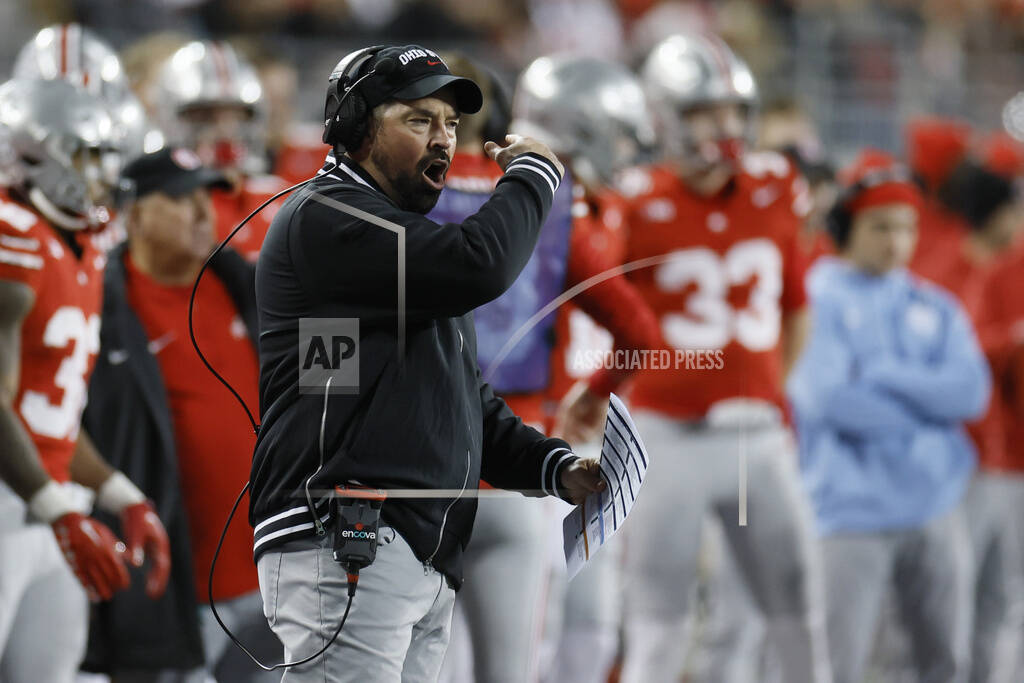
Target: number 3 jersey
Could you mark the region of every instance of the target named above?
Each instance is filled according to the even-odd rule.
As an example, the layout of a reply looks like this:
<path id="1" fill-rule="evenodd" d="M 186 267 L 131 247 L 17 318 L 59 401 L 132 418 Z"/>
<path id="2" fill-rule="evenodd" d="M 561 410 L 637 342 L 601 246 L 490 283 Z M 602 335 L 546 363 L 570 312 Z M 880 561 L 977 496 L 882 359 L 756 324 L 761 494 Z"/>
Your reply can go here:
<path id="1" fill-rule="evenodd" d="M 22 283 L 33 289 L 34 301 L 21 326 L 19 383 L 13 406 L 38 450 L 43 465 L 51 477 L 60 482 L 69 480 L 69 468 L 78 435 L 81 415 L 86 403 L 88 381 L 98 351 L 104 258 L 92 245 L 87 235 L 74 235 L 82 250 L 80 259 L 50 225 L 28 206 L 15 201 L 5 193 L 0 193 L 0 279 Z"/>
<path id="2" fill-rule="evenodd" d="M 742 169 L 719 194 L 707 198 L 691 192 L 668 166 L 636 171 L 624 178 L 624 189 L 629 197 L 627 263 L 646 259 L 653 264 L 631 272 L 629 276 L 657 316 L 664 348 L 672 354 L 669 363 L 637 374 L 632 395 L 633 404 L 684 419 L 701 419 L 718 403 L 732 399 L 749 399 L 784 410 L 781 341 L 783 316 L 805 306 L 804 278 L 806 267 L 798 239 L 801 222 L 810 205 L 805 182 L 780 154 L 758 153 L 745 156 Z"/>

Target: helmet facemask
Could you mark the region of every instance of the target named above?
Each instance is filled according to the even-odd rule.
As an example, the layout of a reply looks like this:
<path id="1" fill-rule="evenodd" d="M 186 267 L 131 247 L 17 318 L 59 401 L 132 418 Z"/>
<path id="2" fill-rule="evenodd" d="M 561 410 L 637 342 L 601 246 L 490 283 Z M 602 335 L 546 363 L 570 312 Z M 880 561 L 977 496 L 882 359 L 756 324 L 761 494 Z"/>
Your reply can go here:
<path id="1" fill-rule="evenodd" d="M 44 144 L 49 152 L 48 164 L 44 160 L 21 157 L 24 168 L 24 183 L 30 200 L 48 219 L 60 227 L 72 230 L 101 230 L 110 220 L 121 164 L 121 156 L 114 148 L 105 146 L 87 146 L 52 136 Z"/>
<path id="2" fill-rule="evenodd" d="M 664 142 L 664 151 L 667 158 L 693 173 L 706 173 L 718 168 L 728 168 L 731 174 L 738 171 L 744 154 L 753 142 L 755 122 L 753 107 L 745 103 L 725 101 L 679 107 L 675 107 L 665 104 L 656 108 L 660 137 Z"/>
<path id="3" fill-rule="evenodd" d="M 255 69 L 227 44 L 197 41 L 184 45 L 160 67 L 154 95 L 158 119 L 170 145 L 187 147 L 196 152 L 205 163 L 233 176 L 254 175 L 265 172 L 266 120 L 262 86 Z"/>
<path id="4" fill-rule="evenodd" d="M 15 80 L 0 85 L 0 173 L 8 185 L 21 193 L 54 225 L 69 230 L 100 229 L 109 221 L 114 189 L 117 185 L 121 159 L 118 150 L 121 139 L 109 110 L 100 99 L 63 81 Z"/>
<path id="5" fill-rule="evenodd" d="M 717 36 L 704 33 L 681 33 L 667 38 L 653 48 L 641 70 L 644 84 L 659 116 L 661 138 L 667 156 L 679 164 L 686 173 L 701 174 L 726 170 L 733 174 L 737 170 L 745 148 L 754 141 L 757 100 L 757 86 L 750 68 Z"/>
<path id="6" fill-rule="evenodd" d="M 182 140 L 185 146 L 195 151 L 204 164 L 229 173 L 236 172 L 245 175 L 257 174 L 264 170 L 263 150 L 261 142 L 263 135 L 263 125 L 257 112 L 252 108 L 233 103 L 227 104 L 209 103 L 183 108 L 178 115 Z"/>

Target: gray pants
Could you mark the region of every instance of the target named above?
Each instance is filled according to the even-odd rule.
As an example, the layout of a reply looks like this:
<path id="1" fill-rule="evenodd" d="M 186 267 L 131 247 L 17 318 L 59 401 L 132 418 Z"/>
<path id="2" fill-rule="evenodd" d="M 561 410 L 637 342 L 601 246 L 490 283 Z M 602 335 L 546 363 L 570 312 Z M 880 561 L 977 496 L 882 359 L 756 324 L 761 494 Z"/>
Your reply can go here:
<path id="1" fill-rule="evenodd" d="M 546 683 L 590 683 L 607 680 L 619 648 L 619 635 L 622 607 L 622 586 L 623 536 L 615 536 L 595 554 L 572 580 L 568 580 L 562 542 L 562 521 L 574 507 L 554 498 L 545 501 L 549 509 L 547 534 L 553 541 L 551 579 L 545 627 L 546 665 L 540 679 Z M 602 445 L 597 442 L 574 444 L 574 451 L 582 458 L 600 458 Z"/>
<path id="2" fill-rule="evenodd" d="M 88 605 L 86 593 L 64 559 L 52 530 L 48 525 L 34 524 L 0 533 L 0 681 L 14 683 L 71 683 L 85 652 L 88 628 Z"/>
<path id="3" fill-rule="evenodd" d="M 440 573 L 425 568 L 402 537 L 388 527 L 381 527 L 375 562 L 361 573 L 359 584 L 345 628 L 325 654 L 304 665 L 286 669 L 281 683 L 359 683 L 370 681 L 385 683 L 423 683 L 437 681 L 449 638 L 455 593 Z M 346 571 L 332 558 L 331 532 L 323 537 L 292 542 L 262 555 L 257 565 L 267 621 L 284 645 L 286 662 L 303 659 L 321 649 L 337 629 L 348 599 Z"/>
<path id="4" fill-rule="evenodd" d="M 546 537 L 549 527 L 544 517 L 543 507 L 538 500 L 517 495 L 513 497 L 480 498 L 471 541 L 464 554 L 465 582 L 458 593 L 457 604 L 463 615 L 468 637 L 454 641 L 446 659 L 444 679 L 459 683 L 469 680 L 486 681 L 490 683 L 522 683 L 536 680 L 544 595 L 547 586 Z M 475 675 L 455 671 L 455 663 L 467 655 L 456 650 L 469 646 Z"/>
<path id="5" fill-rule="evenodd" d="M 688 680 L 692 679 L 695 683 L 766 683 L 771 680 L 762 666 L 765 653 L 765 623 L 733 554 L 728 551 L 727 537 L 719 519 L 709 515 L 705 522 L 701 544 L 700 581 L 696 597 L 698 606 L 693 617 L 693 649 L 691 663 L 687 668 Z"/>
<path id="6" fill-rule="evenodd" d="M 975 615 L 972 645 L 971 683 L 1019 683 L 1021 667 L 1021 650 L 1024 643 L 1024 475 L 1013 473 L 980 471 L 973 480 L 967 494 L 964 508 L 971 539 L 976 575 L 974 596 L 975 602 Z"/>
<path id="7" fill-rule="evenodd" d="M 972 614 L 970 594 L 972 578 L 970 543 L 960 510 L 954 510 L 921 528 L 884 533 L 836 534 L 822 540 L 826 576 L 829 644 L 835 683 L 861 683 L 882 605 L 893 581 L 901 619 L 910 638 L 914 661 L 922 683 L 956 683 L 967 680 L 969 630 Z"/>
<path id="8" fill-rule="evenodd" d="M 540 679 L 546 683 L 588 683 L 607 680 L 618 650 L 622 603 L 622 561 L 623 537 L 615 536 L 588 562 L 572 580 L 567 580 L 563 554 L 559 559 L 559 566 L 552 580 L 547 625 L 553 631 L 545 636 L 550 639 L 550 663 Z M 558 517 L 559 531 L 566 511 Z"/>
<path id="9" fill-rule="evenodd" d="M 622 677 L 623 683 L 660 683 L 678 680 L 683 665 L 686 616 L 698 575 L 698 559 L 702 524 L 709 511 L 722 521 L 728 546 L 759 610 L 765 615 L 768 641 L 776 648 L 786 683 L 820 682 L 829 680 L 820 573 L 811 530 L 811 514 L 796 470 L 794 445 L 788 432 L 780 426 L 751 429 L 693 429 L 667 417 L 639 411 L 633 416 L 650 454 L 650 464 L 642 492 L 623 530 L 627 546 L 625 606 L 625 660 Z M 748 492 L 748 526 L 738 526 L 739 455 L 746 457 L 750 484 Z"/>

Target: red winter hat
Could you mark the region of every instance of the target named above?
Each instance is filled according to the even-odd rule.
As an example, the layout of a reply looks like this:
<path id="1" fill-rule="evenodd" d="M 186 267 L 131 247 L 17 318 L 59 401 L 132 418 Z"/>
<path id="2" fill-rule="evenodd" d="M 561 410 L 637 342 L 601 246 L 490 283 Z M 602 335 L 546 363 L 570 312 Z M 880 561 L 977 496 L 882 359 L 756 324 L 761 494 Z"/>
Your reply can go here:
<path id="1" fill-rule="evenodd" d="M 911 167 L 916 174 L 922 178 L 930 191 L 937 191 L 967 154 L 971 127 L 960 121 L 937 117 L 919 117 L 910 121 L 907 128 L 907 150 Z"/>
<path id="2" fill-rule="evenodd" d="M 998 132 L 990 135 L 981 142 L 980 149 L 980 158 L 986 169 L 998 175 L 1011 179 L 1024 174 L 1024 143 L 1003 132 Z"/>
<path id="3" fill-rule="evenodd" d="M 904 203 L 919 207 L 921 203 L 920 191 L 914 183 L 909 170 L 888 154 L 877 149 L 867 148 L 862 151 L 854 163 L 840 171 L 839 180 L 845 189 L 846 197 L 844 203 L 847 210 L 852 214 L 864 209 L 887 204 Z"/>

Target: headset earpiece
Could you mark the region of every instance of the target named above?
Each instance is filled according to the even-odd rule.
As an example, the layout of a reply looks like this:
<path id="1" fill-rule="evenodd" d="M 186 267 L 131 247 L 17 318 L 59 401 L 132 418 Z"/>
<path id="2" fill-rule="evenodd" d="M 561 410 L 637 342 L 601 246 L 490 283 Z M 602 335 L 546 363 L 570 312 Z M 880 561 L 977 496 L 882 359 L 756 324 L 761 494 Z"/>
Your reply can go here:
<path id="1" fill-rule="evenodd" d="M 365 99 L 356 87 L 360 70 L 381 50 L 387 46 L 378 45 L 366 48 L 344 58 L 339 66 L 345 64 L 336 78 L 332 78 L 328 88 L 328 94 L 325 105 L 325 127 L 322 139 L 324 143 L 334 147 L 340 144 L 347 150 L 353 149 L 359 145 L 366 133 L 368 109 Z M 392 64 L 390 68 L 381 71 L 393 72 L 395 67 L 391 59 Z"/>
<path id="2" fill-rule="evenodd" d="M 339 123 L 337 141 L 347 150 L 355 150 L 367 133 L 367 123 L 368 109 L 366 101 L 362 94 L 357 89 L 349 92 L 349 95 L 342 100 L 338 108 L 337 118 Z"/>

